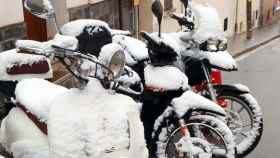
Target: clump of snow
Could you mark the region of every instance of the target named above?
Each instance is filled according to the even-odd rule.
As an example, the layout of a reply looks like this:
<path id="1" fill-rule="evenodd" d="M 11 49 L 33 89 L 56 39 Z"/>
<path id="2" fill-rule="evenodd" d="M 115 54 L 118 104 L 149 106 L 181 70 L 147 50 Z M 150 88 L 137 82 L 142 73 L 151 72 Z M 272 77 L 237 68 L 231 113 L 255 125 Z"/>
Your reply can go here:
<path id="1" fill-rule="evenodd" d="M 73 89 L 62 95 L 55 101 L 50 112 L 50 118 L 48 124 L 50 151 L 50 156 L 54 158 L 60 158 L 65 157 L 69 158 L 84 157 L 110 157 L 106 155 L 111 155 L 116 158 L 124 158 L 128 154 L 130 146 L 130 140 L 128 114 L 130 112 L 134 112 L 139 116 L 138 106 L 132 99 L 126 96 L 118 94 L 113 94 L 109 90 L 105 90 L 98 80 L 92 79 L 84 90 Z M 119 151 L 123 151 L 122 154 L 113 155 Z M 141 148 L 145 148 L 145 144 L 140 144 Z M 144 155 L 135 155 L 142 158 Z M 144 126 L 138 126 L 142 128 Z M 144 129 L 138 129 L 142 131 Z"/>
<path id="2" fill-rule="evenodd" d="M 1 62 L 0 69 L 0 80 L 7 81 L 14 81 L 21 80 L 25 78 L 52 78 L 52 71 L 51 66 L 49 61 L 46 57 L 42 56 L 36 55 L 27 54 L 17 53 L 16 49 L 14 49 L 0 53 L 0 64 Z M 8 69 L 13 67 L 14 66 L 19 66 L 25 64 L 31 65 L 42 61 L 47 61 L 49 65 L 50 71 L 44 74 L 29 74 L 13 75 L 9 75 L 7 72 Z"/>
<path id="3" fill-rule="evenodd" d="M 15 91 L 16 99 L 21 105 L 25 106 L 28 111 L 38 117 L 41 121 L 46 123 L 48 121 L 50 108 L 51 108 L 51 104 L 54 99 L 63 93 L 64 93 L 68 91 L 66 88 L 56 85 L 45 80 L 39 79 L 24 79 L 18 83 Z"/>
<path id="4" fill-rule="evenodd" d="M 185 136 L 186 137 L 183 137 L 176 143 L 175 144 L 180 152 L 187 153 L 189 157 L 190 156 L 197 156 L 203 158 L 210 158 L 212 157 L 211 150 L 211 144 L 205 140 L 204 140 L 200 138 L 193 137 L 189 137 Z"/>
<path id="5" fill-rule="evenodd" d="M 152 32 L 151 36 L 153 39 L 154 40 L 158 43 L 162 43 L 173 49 L 175 53 L 176 52 L 180 57 L 181 47 L 178 43 L 177 41 L 172 38 L 171 39 L 169 34 L 165 34 L 163 33 L 162 32 L 161 37 L 159 37 L 157 32 L 153 33 Z"/>
<path id="6" fill-rule="evenodd" d="M 60 30 L 61 31 L 63 35 L 74 36 L 79 36 L 87 26 L 100 26 L 104 27 L 109 30 L 111 30 L 110 29 L 109 25 L 105 22 L 100 20 L 90 19 L 79 19 L 81 20 L 77 20 L 69 22 L 62 26 Z"/>
<path id="7" fill-rule="evenodd" d="M 217 104 L 209 100 L 204 97 L 200 96 L 200 95 L 195 93 L 191 91 L 186 91 L 183 95 L 177 98 L 173 99 L 171 103 L 175 109 L 176 112 L 181 118 L 188 110 L 193 109 L 204 109 L 221 113 L 222 114 L 226 115 L 226 114 L 223 108 L 222 108 Z"/>
<path id="8" fill-rule="evenodd" d="M 24 141 L 19 141 L 12 144 L 11 151 L 13 155 L 14 158 L 49 158 L 49 148 L 47 144 L 40 144 L 40 142 L 29 141 L 27 140 L 22 140 Z"/>
<path id="9" fill-rule="evenodd" d="M 28 48 L 37 50 L 34 52 L 37 54 L 47 55 L 47 56 L 53 53 L 55 53 L 52 47 L 52 45 L 55 45 L 60 47 L 63 48 L 75 50 L 78 48 L 78 40 L 75 38 L 70 36 L 66 36 L 58 34 L 56 34 L 54 38 L 52 40 L 45 42 L 41 42 L 30 40 L 18 40 L 16 43 L 16 47 L 19 48 Z"/>
<path id="10" fill-rule="evenodd" d="M 221 23 L 220 18 L 217 11 L 214 7 L 197 4 L 195 4 L 192 9 L 195 14 L 195 15 L 198 20 L 198 25 L 194 35 L 193 36 L 194 39 L 198 41 L 204 41 L 210 38 L 215 38 L 224 37 L 223 28 Z"/>
<path id="11" fill-rule="evenodd" d="M 48 152 L 48 143 L 47 136 L 40 131 L 39 129 L 29 117 L 19 108 L 14 108 L 9 112 L 8 116 L 5 117 L 4 122 L 1 123 L 1 129 L 0 138 L 1 144 L 5 149 L 8 153 L 13 153 L 14 158 L 27 158 L 32 155 L 36 156 L 38 156 L 33 158 L 41 158 L 40 156 L 44 157 Z"/>
<path id="12" fill-rule="evenodd" d="M 178 68 L 173 66 L 169 66 L 155 67 L 151 65 L 149 65 L 145 68 L 144 72 L 145 78 L 145 84 L 147 87 L 151 87 L 160 89 L 169 90 L 175 90 L 180 89 L 185 90 L 189 87 L 188 83 L 188 79 L 185 74 L 181 72 Z"/>
<path id="13" fill-rule="evenodd" d="M 128 66 L 132 66 L 136 64 L 140 61 L 145 60 L 149 58 L 148 51 L 148 50 L 145 43 L 137 39 L 130 37 L 122 35 L 115 35 L 117 36 L 113 36 L 113 42 L 118 44 L 121 45 L 124 50 Z"/>
<path id="14" fill-rule="evenodd" d="M 211 65 L 228 70 L 236 70 L 238 67 L 236 62 L 232 56 L 230 55 L 228 51 L 211 52 L 207 52 L 198 50 L 186 50 L 182 52 L 182 57 L 185 57 L 190 56 L 200 60 L 207 59 Z"/>
<path id="15" fill-rule="evenodd" d="M 120 35 L 124 35 L 129 36 L 131 35 L 131 32 L 127 30 L 125 31 L 123 30 L 111 29 L 111 32 L 112 36 Z"/>

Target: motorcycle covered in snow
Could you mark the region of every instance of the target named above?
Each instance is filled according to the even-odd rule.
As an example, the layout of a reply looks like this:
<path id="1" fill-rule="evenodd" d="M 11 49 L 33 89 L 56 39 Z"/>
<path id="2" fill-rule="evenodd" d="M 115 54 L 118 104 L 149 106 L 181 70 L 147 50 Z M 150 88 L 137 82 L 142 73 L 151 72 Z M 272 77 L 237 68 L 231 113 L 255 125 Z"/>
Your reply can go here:
<path id="1" fill-rule="evenodd" d="M 223 84 L 222 81 L 221 71 L 237 71 L 237 65 L 234 59 L 227 51 L 227 41 L 224 36 L 219 17 L 216 10 L 210 6 L 196 5 L 191 6 L 190 2 L 188 0 L 184 0 L 185 11 L 184 15 L 173 14 L 171 17 L 177 20 L 180 25 L 186 28 L 184 32 L 174 33 L 169 35 L 178 42 L 181 47 L 181 53 L 184 64 L 184 68 L 183 69 L 189 79 L 189 83 L 193 88 L 194 91 L 216 102 L 227 111 L 227 123 L 234 135 L 237 146 L 237 153 L 239 157 L 244 157 L 254 150 L 258 144 L 261 138 L 263 130 L 263 117 L 260 106 L 254 97 L 250 94 L 250 90 L 246 86 L 239 84 Z"/>
<path id="2" fill-rule="evenodd" d="M 165 157 L 221 157 L 235 157 L 235 144 L 231 133 L 227 126 L 220 120 L 209 115 L 199 115 L 204 112 L 208 112 L 221 117 L 225 116 L 224 110 L 213 102 L 199 95 L 194 93 L 189 89 L 187 76 L 174 65 L 178 60 L 177 59 L 180 55 L 175 43 L 171 44 L 162 39 L 160 31 L 158 35 L 142 32 L 141 35 L 147 42 L 147 46 L 150 61 L 144 66 L 143 73 L 143 78 L 144 90 L 141 96 L 141 101 L 143 104 L 141 115 L 141 120 L 143 121 L 145 132 L 145 136 L 151 156 L 160 158 Z M 152 11 L 157 18 L 160 28 L 163 11 L 160 1 L 154 1 L 152 7 Z"/>
<path id="3" fill-rule="evenodd" d="M 80 53 L 75 50 L 78 42 L 75 38 L 67 37 L 69 43 L 65 41 L 66 36 L 62 41 L 73 49 L 62 47 L 55 42 L 18 41 L 16 44 L 19 52 L 24 53 L 11 52 L 12 59 L 7 61 L 10 65 L 12 69 L 18 68 L 12 71 L 21 70 L 21 74 L 12 75 L 7 75 L 5 79 L 9 81 L 17 80 L 18 75 L 21 77 L 15 88 L 15 98 L 13 102 L 15 106 L 3 120 L 1 125 L 0 136 L 0 141 L 3 147 L 15 158 L 66 158 L 64 157 L 102 158 L 135 157 L 144 158 L 148 157 L 144 136 L 144 129 L 139 117 L 139 104 L 129 97 L 116 93 L 111 89 L 115 80 L 123 70 L 125 62 L 125 58 L 122 48 L 115 44 L 108 44 L 103 47 L 98 58 Z M 57 58 L 62 63 L 77 80 L 77 88 L 67 89 L 44 80 L 36 78 L 50 78 L 45 73 L 41 72 L 33 76 L 29 72 L 38 70 L 35 66 L 31 67 L 21 67 L 15 63 L 8 61 L 20 61 L 25 64 L 29 65 L 35 60 L 46 59 L 40 55 Z M 37 14 L 44 18 L 46 12 L 42 12 L 47 8 L 47 3 L 39 3 L 39 1 L 28 0 L 25 3 Z M 51 66 L 47 64 L 47 68 L 51 73 Z M 30 54 L 40 54 L 33 56 L 29 61 Z M 30 76 L 29 79 L 21 79 L 25 76 Z M 63 37 L 59 34 L 56 38 Z"/>

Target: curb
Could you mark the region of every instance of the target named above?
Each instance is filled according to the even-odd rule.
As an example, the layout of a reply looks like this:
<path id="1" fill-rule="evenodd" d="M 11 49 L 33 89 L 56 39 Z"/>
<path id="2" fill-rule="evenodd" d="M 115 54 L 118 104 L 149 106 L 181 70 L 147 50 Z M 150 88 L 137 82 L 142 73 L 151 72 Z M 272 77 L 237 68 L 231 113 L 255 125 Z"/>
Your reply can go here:
<path id="1" fill-rule="evenodd" d="M 280 38 L 280 35 L 276 35 L 278 36 L 275 36 L 258 44 L 244 50 L 239 52 L 235 53 L 236 54 L 232 56 L 235 58 L 240 57 L 241 56 L 260 47 L 266 44 L 267 44 L 272 41 L 276 39 Z"/>

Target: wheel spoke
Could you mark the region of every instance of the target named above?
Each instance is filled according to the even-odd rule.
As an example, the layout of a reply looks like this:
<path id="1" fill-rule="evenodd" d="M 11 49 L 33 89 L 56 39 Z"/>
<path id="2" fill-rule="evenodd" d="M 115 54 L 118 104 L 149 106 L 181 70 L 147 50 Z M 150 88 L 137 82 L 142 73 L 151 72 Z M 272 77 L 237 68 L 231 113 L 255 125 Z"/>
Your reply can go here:
<path id="1" fill-rule="evenodd" d="M 238 110 L 238 114 L 240 114 L 245 108 L 243 106 Z"/>

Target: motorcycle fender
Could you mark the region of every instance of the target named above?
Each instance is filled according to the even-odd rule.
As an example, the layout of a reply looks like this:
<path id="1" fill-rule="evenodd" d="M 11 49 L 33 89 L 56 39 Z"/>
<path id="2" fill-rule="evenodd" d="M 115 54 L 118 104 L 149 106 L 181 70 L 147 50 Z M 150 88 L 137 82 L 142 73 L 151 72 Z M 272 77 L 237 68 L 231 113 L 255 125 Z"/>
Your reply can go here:
<path id="1" fill-rule="evenodd" d="M 179 97 L 172 100 L 171 104 L 173 107 L 176 113 L 179 117 L 183 117 L 184 115 L 189 113 L 193 111 L 206 111 L 212 113 L 217 114 L 221 116 L 225 116 L 226 115 L 226 111 L 225 113 L 224 109 L 214 102 L 202 96 L 191 91 L 186 91 L 183 95 Z"/>
<path id="2" fill-rule="evenodd" d="M 217 94 L 220 95 L 218 94 L 223 94 L 225 92 L 230 92 L 239 94 L 243 94 L 250 93 L 250 89 L 246 86 L 241 84 L 228 84 L 224 85 L 215 85 L 213 86 L 216 91 Z"/>

